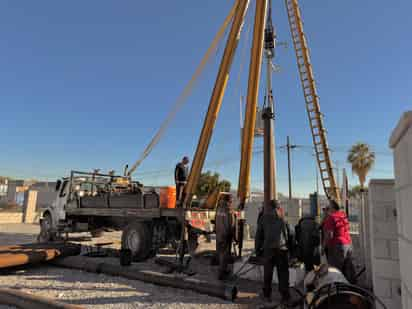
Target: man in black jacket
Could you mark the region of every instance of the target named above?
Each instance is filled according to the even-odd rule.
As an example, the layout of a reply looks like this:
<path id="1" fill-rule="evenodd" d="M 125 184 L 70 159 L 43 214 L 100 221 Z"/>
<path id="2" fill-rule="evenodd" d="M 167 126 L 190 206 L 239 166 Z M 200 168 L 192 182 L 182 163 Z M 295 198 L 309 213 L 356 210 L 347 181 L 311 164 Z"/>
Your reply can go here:
<path id="1" fill-rule="evenodd" d="M 231 272 L 228 269 L 229 260 L 231 259 L 231 248 L 233 240 L 235 229 L 235 222 L 233 204 L 233 200 L 232 195 L 228 194 L 224 195 L 219 204 L 216 211 L 216 217 L 215 221 L 216 227 L 216 249 L 219 265 L 219 270 L 218 279 L 221 280 L 227 279 Z"/>
<path id="2" fill-rule="evenodd" d="M 277 201 L 272 201 L 272 208 L 270 213 L 264 213 L 259 217 L 255 241 L 255 249 L 257 256 L 264 256 L 264 280 L 263 295 L 266 300 L 271 301 L 272 290 L 273 270 L 276 265 L 279 287 L 279 291 L 282 297 L 282 301 L 287 301 L 290 299 L 289 286 L 289 265 L 288 250 L 289 234 L 288 227 L 284 219 L 284 215 L 283 211 L 279 206 Z"/>
<path id="3" fill-rule="evenodd" d="M 304 216 L 298 223 L 295 228 L 295 232 L 298 249 L 299 260 L 304 262 L 306 272 L 312 271 L 314 269 L 314 265 L 320 265 L 320 253 L 319 249 L 320 243 L 320 225 L 318 224 L 313 216 Z"/>
<path id="4" fill-rule="evenodd" d="M 186 186 L 188 175 L 188 167 L 189 159 L 187 156 L 183 157 L 182 161 L 177 164 L 175 168 L 175 172 L 174 174 L 175 178 L 176 190 L 176 202 L 177 206 L 181 206 L 182 201 L 183 197 L 183 191 L 185 184 Z"/>

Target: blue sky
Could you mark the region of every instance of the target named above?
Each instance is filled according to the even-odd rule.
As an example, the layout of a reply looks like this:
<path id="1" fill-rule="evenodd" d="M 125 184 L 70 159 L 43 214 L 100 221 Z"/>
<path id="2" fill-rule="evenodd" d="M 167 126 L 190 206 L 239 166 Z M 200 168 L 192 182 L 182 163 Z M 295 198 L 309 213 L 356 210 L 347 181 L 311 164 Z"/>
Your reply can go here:
<path id="1" fill-rule="evenodd" d="M 1 132 L 0 175 L 52 179 L 67 174 L 72 169 L 90 170 L 94 168 L 122 170 L 122 166 L 135 160 L 154 134 L 196 67 L 234 1 L 211 0 L 207 1 L 53 1 L 0 1 L 0 98 L 1 102 L 0 125 Z M 377 152 L 377 164 L 370 177 L 387 178 L 393 175 L 391 152 L 388 148 L 388 139 L 402 112 L 411 108 L 412 65 L 409 57 L 412 47 L 410 38 L 412 2 L 407 0 L 390 1 L 306 1 L 301 5 L 323 112 L 333 159 L 342 167 L 348 167 L 345 162 L 346 151 L 355 141 L 364 141 L 372 145 Z M 193 155 L 224 45 L 222 43 L 184 108 L 178 115 L 164 138 L 142 165 L 137 176 L 143 183 L 159 185 L 172 183 L 174 165 L 182 155 Z M 276 104 L 276 142 L 283 145 L 288 134 L 295 144 L 310 146 L 311 139 L 283 1 L 273 1 L 273 17 L 280 42 L 287 42 L 288 47 L 278 47 L 275 61 L 282 69 L 274 74 L 273 82 Z M 239 96 L 245 94 L 250 37 L 246 31 L 251 24 L 254 6 L 251 5 L 226 94 L 205 166 L 217 171 L 237 185 L 239 161 Z M 315 164 L 308 147 L 302 147 L 293 152 L 294 193 L 304 195 L 315 189 Z M 278 182 L 280 191 L 287 193 L 286 152 L 278 150 Z M 262 154 L 256 154 L 252 172 L 252 188 L 262 187 Z M 243 62 L 245 67 L 238 83 L 239 68 Z M 256 148 L 261 148 L 261 140 L 256 140 Z M 350 177 L 351 184 L 356 184 L 356 178 Z M 246 57 L 240 56 L 244 48 Z"/>

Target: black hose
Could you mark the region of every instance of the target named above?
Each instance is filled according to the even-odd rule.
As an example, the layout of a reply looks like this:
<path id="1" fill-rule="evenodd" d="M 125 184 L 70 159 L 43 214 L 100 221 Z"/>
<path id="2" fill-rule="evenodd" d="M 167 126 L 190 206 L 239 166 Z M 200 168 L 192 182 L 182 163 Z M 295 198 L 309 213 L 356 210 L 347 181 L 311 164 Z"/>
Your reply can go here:
<path id="1" fill-rule="evenodd" d="M 355 283 L 359 277 L 366 271 L 366 267 L 363 267 L 354 277 L 353 279 Z"/>
<path id="2" fill-rule="evenodd" d="M 354 291 L 362 292 L 364 298 L 369 298 L 368 300 L 372 303 L 376 302 L 375 301 L 379 303 L 383 309 L 387 309 L 386 305 L 375 295 L 373 294 L 369 291 L 365 289 L 355 285 L 343 283 L 331 283 L 324 286 L 323 286 L 318 290 L 315 293 L 310 304 L 309 305 L 309 309 L 315 309 L 314 305 L 320 296 L 323 291 L 327 288 L 328 290 L 328 302 L 330 297 L 330 292 L 333 287 L 335 287 L 336 293 L 337 294 L 339 293 L 339 289 L 342 290 L 342 288 L 346 288 L 350 289 Z"/>

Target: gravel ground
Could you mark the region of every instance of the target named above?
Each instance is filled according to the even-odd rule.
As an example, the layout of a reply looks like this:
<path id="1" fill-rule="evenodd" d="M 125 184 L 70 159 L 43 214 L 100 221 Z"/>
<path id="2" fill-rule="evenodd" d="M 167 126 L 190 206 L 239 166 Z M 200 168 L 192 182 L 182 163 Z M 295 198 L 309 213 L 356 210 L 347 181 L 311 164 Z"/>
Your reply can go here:
<path id="1" fill-rule="evenodd" d="M 161 287 L 138 281 L 128 280 L 123 278 L 83 272 L 75 270 L 59 268 L 47 265 L 35 267 L 0 276 L 0 288 L 17 288 L 29 293 L 50 297 L 68 303 L 81 305 L 87 308 L 182 308 L 251 308 L 256 306 L 244 304 L 235 304 L 216 298 L 184 290 Z M 38 225 L 18 224 L 1 224 L 0 229 L 0 245 L 20 244 L 34 242 L 39 229 Z M 196 270 L 204 270 L 196 276 L 203 279 L 207 278 L 216 273 L 209 265 L 196 265 Z M 116 248 L 119 243 L 118 233 L 110 233 L 102 238 L 97 238 L 98 242 L 113 241 Z M 149 261 L 148 263 L 138 264 L 139 269 L 144 268 L 150 268 L 154 261 Z M 110 262 L 118 264 L 118 259 L 105 258 L 105 262 Z"/>
<path id="2" fill-rule="evenodd" d="M 11 274 L 0 278 L 0 288 L 11 287 L 20 289 L 26 292 L 42 296 L 47 296 L 66 303 L 81 305 L 87 308 L 188 308 L 241 308 L 241 306 L 223 301 L 219 299 L 206 296 L 183 290 L 170 288 L 165 288 L 137 281 L 128 280 L 123 278 L 109 276 L 53 267 L 39 267 L 25 271 L 21 271 L 15 274 Z"/>

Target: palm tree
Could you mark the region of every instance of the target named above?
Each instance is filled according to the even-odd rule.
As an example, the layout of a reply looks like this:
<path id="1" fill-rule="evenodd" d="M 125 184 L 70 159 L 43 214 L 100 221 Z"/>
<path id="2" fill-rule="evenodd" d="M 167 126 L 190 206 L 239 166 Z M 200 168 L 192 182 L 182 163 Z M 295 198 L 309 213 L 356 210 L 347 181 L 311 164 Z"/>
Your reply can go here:
<path id="1" fill-rule="evenodd" d="M 351 164 L 352 168 L 352 172 L 356 174 L 359 179 L 361 191 L 363 191 L 367 175 L 372 168 L 375 162 L 375 153 L 372 151 L 370 146 L 366 143 L 358 142 L 351 147 L 348 154 L 347 161 Z"/>

